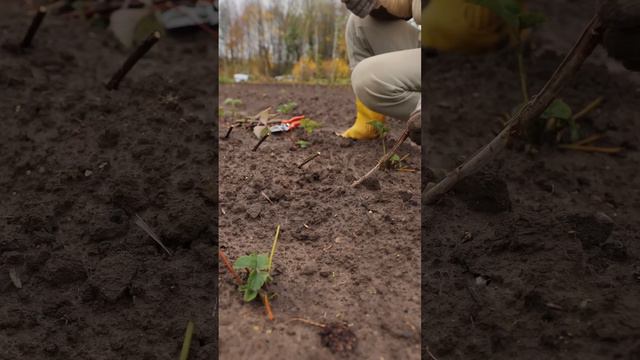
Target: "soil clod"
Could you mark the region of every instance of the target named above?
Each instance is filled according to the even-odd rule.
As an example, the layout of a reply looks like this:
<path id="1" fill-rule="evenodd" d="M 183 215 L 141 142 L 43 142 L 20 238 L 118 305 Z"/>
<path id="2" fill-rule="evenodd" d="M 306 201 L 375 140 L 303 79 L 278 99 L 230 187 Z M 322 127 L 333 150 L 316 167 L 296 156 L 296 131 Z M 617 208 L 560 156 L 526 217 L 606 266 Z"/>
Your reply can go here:
<path id="1" fill-rule="evenodd" d="M 572 215 L 568 217 L 568 221 L 575 227 L 576 236 L 581 242 L 583 249 L 591 249 L 605 243 L 613 231 L 614 225 L 610 218 L 602 213 L 591 215 Z"/>
<path id="2" fill-rule="evenodd" d="M 460 181 L 455 188 L 457 194 L 472 210 L 481 212 L 492 213 L 497 213 L 507 211 L 511 208 L 511 201 L 507 185 L 503 180 L 492 174 L 488 173 L 478 173 Z"/>
<path id="3" fill-rule="evenodd" d="M 357 345 L 357 336 L 344 324 L 335 323 L 326 325 L 320 333 L 322 345 L 329 348 L 333 353 L 350 353 L 354 351 Z"/>

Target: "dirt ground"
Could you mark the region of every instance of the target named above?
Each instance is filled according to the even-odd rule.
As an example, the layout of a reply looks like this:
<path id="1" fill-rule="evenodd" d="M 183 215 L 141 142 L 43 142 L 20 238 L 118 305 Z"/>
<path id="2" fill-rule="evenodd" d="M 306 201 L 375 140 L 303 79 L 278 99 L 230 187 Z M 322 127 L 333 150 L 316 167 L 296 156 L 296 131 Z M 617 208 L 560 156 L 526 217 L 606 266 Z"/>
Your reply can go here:
<path id="1" fill-rule="evenodd" d="M 515 141 L 511 149 L 484 172 L 461 184 L 438 203 L 423 209 L 423 310 L 424 348 L 440 359 L 640 359 L 640 189 L 638 185 L 640 120 L 638 113 L 640 82 L 607 59 L 599 50 L 561 96 L 576 111 L 601 95 L 605 100 L 601 107 L 579 122 L 589 133 L 602 132 L 607 136 L 599 145 L 620 146 L 625 149 L 617 156 L 560 150 L 549 144 L 530 149 L 521 141 Z M 488 142 L 502 127 L 500 117 L 520 101 L 517 67 L 513 54 L 507 51 L 479 57 L 443 56 L 422 61 L 426 101 L 432 111 L 432 121 L 423 135 L 427 144 L 425 180 L 433 180 L 441 169 L 451 169 Z M 590 17 L 593 2 L 541 1 L 534 4 L 549 16 L 549 22 L 534 34 L 531 52 L 527 58 L 532 93 L 541 88 Z"/>
<path id="2" fill-rule="evenodd" d="M 192 359 L 211 359 L 216 353 L 217 325 L 214 317 L 216 287 L 215 244 L 216 192 L 215 184 L 215 109 L 216 44 L 210 37 L 183 34 L 182 38 L 163 38 L 126 78 L 117 91 L 106 91 L 103 84 L 127 56 L 106 31 L 89 27 L 84 22 L 48 14 L 34 41 L 34 48 L 21 55 L 2 47 L 0 56 L 0 222 L 0 359 L 177 359 L 188 319 L 195 321 L 196 333 L 192 346 Z M 20 41 L 31 20 L 20 1 L 3 1 L 0 13 L 0 44 Z M 173 254 L 169 256 L 134 222 L 136 213 L 147 222 Z M 19 290 L 9 278 L 14 271 L 23 286 Z"/>
<path id="3" fill-rule="evenodd" d="M 351 88 L 289 85 L 241 85 L 220 86 L 220 101 L 230 98 L 241 99 L 245 105 L 241 110 L 249 114 L 256 114 L 263 109 L 294 101 L 299 105 L 293 114 L 302 114 L 321 123 L 322 127 L 307 138 L 312 146 L 298 150 L 294 143 L 304 134 L 302 128 L 285 135 L 274 135 L 263 143 L 255 153 L 251 151 L 258 139 L 247 129 L 234 129 L 228 139 L 220 139 L 220 248 L 233 260 L 252 251 L 269 253 L 277 223 L 282 225 L 282 235 L 275 258 L 274 281 L 269 290 L 277 295 L 272 301 L 275 320 L 269 321 L 260 302 L 246 304 L 231 277 L 221 264 L 219 277 L 220 325 L 220 359 L 418 359 L 420 355 L 420 203 L 420 176 L 418 172 L 381 172 L 374 181 L 355 189 L 350 188 L 350 183 L 373 166 L 382 152 L 380 141 L 357 143 L 337 137 L 334 132 L 350 126 L 354 113 L 354 101 Z M 345 322 L 356 336 L 354 352 L 332 352 L 323 344 L 322 329 L 290 319 L 298 317 L 322 323 Z M 420 168 L 420 148 L 407 142 L 400 150 L 400 155 L 409 154 L 408 166 Z M 390 122 L 391 136 L 394 140 L 404 126 L 396 120 Z M 316 151 L 322 155 L 299 170 L 297 164 Z M 225 135 L 230 116 L 221 122 L 219 136 Z"/>

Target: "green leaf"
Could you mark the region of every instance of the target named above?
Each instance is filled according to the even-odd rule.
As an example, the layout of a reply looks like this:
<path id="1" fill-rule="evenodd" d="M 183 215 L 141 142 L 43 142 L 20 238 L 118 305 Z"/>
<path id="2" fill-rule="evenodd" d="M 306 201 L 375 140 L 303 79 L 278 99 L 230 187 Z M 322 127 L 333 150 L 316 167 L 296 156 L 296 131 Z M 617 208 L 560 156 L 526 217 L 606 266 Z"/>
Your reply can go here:
<path id="1" fill-rule="evenodd" d="M 251 253 L 253 254 L 246 256 L 242 256 L 237 259 L 233 266 L 234 269 L 243 269 L 247 268 L 253 270 L 257 268 L 258 258 L 258 257 L 255 253 Z"/>
<path id="2" fill-rule="evenodd" d="M 247 289 L 244 292 L 244 300 L 245 302 L 249 302 L 255 299 L 258 293 L 258 291 L 257 290 Z"/>
<path id="3" fill-rule="evenodd" d="M 225 99 L 225 100 L 223 104 L 226 105 L 234 107 L 241 105 L 242 105 L 242 100 L 238 99 L 230 98 Z"/>
<path id="4" fill-rule="evenodd" d="M 560 99 L 555 99 L 544 112 L 541 117 L 544 119 L 553 118 L 564 120 L 569 120 L 572 116 L 572 111 L 569 105 Z"/>
<path id="5" fill-rule="evenodd" d="M 303 140 L 299 140 L 295 143 L 301 148 L 304 149 L 308 147 L 309 147 L 310 143 L 311 142 Z"/>
<path id="6" fill-rule="evenodd" d="M 263 286 L 267 279 L 268 275 L 268 273 L 263 271 L 252 271 L 249 276 L 247 280 L 246 287 L 248 289 L 257 291 L 258 290 Z"/>
<path id="7" fill-rule="evenodd" d="M 392 163 L 396 163 L 400 162 L 400 158 L 397 154 L 393 154 L 390 158 L 390 160 Z"/>
<path id="8" fill-rule="evenodd" d="M 535 12 L 530 12 L 528 13 L 524 13 L 519 15 L 520 30 L 531 28 L 545 22 L 547 20 L 543 14 Z"/>
<path id="9" fill-rule="evenodd" d="M 279 105 L 277 108 L 277 112 L 278 112 L 282 114 L 287 114 L 293 111 L 299 105 L 295 102 L 291 101 L 290 102 L 283 104 Z"/>
<path id="10" fill-rule="evenodd" d="M 490 10 L 505 21 L 508 25 L 515 29 L 520 29 L 520 16 L 522 12 L 522 8 L 517 0 L 469 0 L 469 2 L 488 8 Z"/>
<path id="11" fill-rule="evenodd" d="M 376 121 L 369 121 L 368 124 L 374 127 L 377 133 L 380 137 L 384 137 L 384 136 L 388 131 L 388 129 L 383 122 L 375 120 Z"/>
<path id="12" fill-rule="evenodd" d="M 256 269 L 261 270 L 266 270 L 268 267 L 268 255 L 264 254 L 261 254 L 257 256 L 257 262 Z"/>
<path id="13" fill-rule="evenodd" d="M 311 119 L 304 118 L 306 119 L 302 119 L 300 123 L 303 129 L 310 135 L 312 134 L 314 130 L 321 127 L 321 124 Z"/>

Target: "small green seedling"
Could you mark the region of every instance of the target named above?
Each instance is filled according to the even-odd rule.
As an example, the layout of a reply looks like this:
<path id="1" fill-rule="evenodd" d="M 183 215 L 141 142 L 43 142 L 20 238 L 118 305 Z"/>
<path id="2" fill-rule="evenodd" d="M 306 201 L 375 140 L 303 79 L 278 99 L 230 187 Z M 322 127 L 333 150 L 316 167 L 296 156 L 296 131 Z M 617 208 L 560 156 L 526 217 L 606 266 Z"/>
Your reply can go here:
<path id="1" fill-rule="evenodd" d="M 549 106 L 541 116 L 541 118 L 547 120 L 546 125 L 547 130 L 556 131 L 562 128 L 569 128 L 571 135 L 571 141 L 574 142 L 579 140 L 579 128 L 573 118 L 573 112 L 570 106 L 561 99 L 555 99 Z"/>
<path id="2" fill-rule="evenodd" d="M 294 109 L 296 109 L 298 105 L 296 102 L 291 101 L 284 104 L 279 105 L 276 110 L 278 111 L 276 112 L 283 114 L 287 114 L 291 113 Z"/>
<path id="3" fill-rule="evenodd" d="M 252 254 L 238 258 L 232 267 L 239 270 L 246 269 L 249 273 L 246 283 L 240 286 L 240 290 L 244 292 L 244 301 L 249 302 L 255 299 L 261 289 L 271 278 L 268 271 L 269 265 L 269 257 L 265 254 L 258 254 L 252 253 Z"/>
<path id="4" fill-rule="evenodd" d="M 387 153 L 386 146 L 386 137 L 389 131 L 389 128 L 384 124 L 386 123 L 376 120 L 368 122 L 369 126 L 370 124 L 375 129 L 378 135 L 382 142 L 383 153 L 383 157 Z"/>
<path id="5" fill-rule="evenodd" d="M 525 12 L 519 0 L 468 0 L 478 5 L 486 7 L 497 15 L 507 24 L 511 37 L 515 40 L 520 80 L 520 85 L 523 98 L 523 103 L 518 107 L 516 111 L 520 109 L 525 103 L 529 101 L 529 95 L 525 65 L 524 64 L 524 44 L 521 39 L 524 31 L 532 28 L 545 22 L 545 15 L 535 12 Z M 560 99 L 556 99 L 549 106 L 543 114 L 539 122 L 534 124 L 528 130 L 528 134 L 530 141 L 539 141 L 544 132 L 554 132 L 560 135 L 561 131 L 566 128 L 570 133 L 571 141 L 577 141 L 580 135 L 579 130 L 572 113 L 570 106 Z"/>
<path id="6" fill-rule="evenodd" d="M 299 140 L 294 144 L 298 145 L 301 149 L 304 149 L 310 146 L 310 142 L 305 140 Z"/>
<path id="7" fill-rule="evenodd" d="M 401 164 L 401 160 L 402 161 L 399 155 L 395 154 L 394 154 L 390 157 L 389 161 L 391 166 L 395 168 L 400 168 Z"/>
<path id="8" fill-rule="evenodd" d="M 246 283 L 240 286 L 240 290 L 244 292 L 244 301 L 247 302 L 253 301 L 262 290 L 266 295 L 266 292 L 262 289 L 266 284 L 272 280 L 271 276 L 272 264 L 277 244 L 280 234 L 280 225 L 277 225 L 275 234 L 270 254 L 260 254 L 252 253 L 249 255 L 239 257 L 233 265 L 234 269 L 240 270 L 244 269 L 248 271 L 249 273 Z"/>
<path id="9" fill-rule="evenodd" d="M 237 110 L 239 109 L 237 108 L 243 105 L 243 104 L 242 100 L 233 98 L 228 98 L 222 103 L 226 106 L 228 106 L 231 108 L 232 118 L 235 119 Z M 223 113 L 224 115 L 224 111 L 223 109 Z"/>
<path id="10" fill-rule="evenodd" d="M 512 38 L 516 44 L 516 51 L 518 62 L 521 90 L 525 104 L 529 99 L 528 88 L 525 68 L 524 63 L 524 44 L 521 39 L 524 31 L 532 28 L 544 22 L 545 19 L 544 15 L 536 12 L 525 12 L 519 0 L 469 0 L 470 2 L 487 8 L 493 12 L 505 22 Z"/>
<path id="11" fill-rule="evenodd" d="M 310 119 L 304 118 L 306 119 L 302 119 L 300 123 L 301 127 L 305 130 L 308 135 L 311 135 L 314 131 L 322 126 L 321 124 L 311 119 Z"/>

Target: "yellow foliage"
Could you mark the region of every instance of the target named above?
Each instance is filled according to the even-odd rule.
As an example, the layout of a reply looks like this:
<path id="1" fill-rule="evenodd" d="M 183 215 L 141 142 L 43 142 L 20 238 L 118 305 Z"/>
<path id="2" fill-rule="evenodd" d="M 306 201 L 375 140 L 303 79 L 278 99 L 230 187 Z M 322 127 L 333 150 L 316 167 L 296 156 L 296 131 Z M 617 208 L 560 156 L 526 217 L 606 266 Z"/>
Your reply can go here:
<path id="1" fill-rule="evenodd" d="M 344 79 L 349 78 L 350 74 L 350 69 L 348 63 L 342 58 L 332 59 L 326 60 L 322 62 L 322 77 L 331 80 L 340 79 Z"/>
<path id="2" fill-rule="evenodd" d="M 315 78 L 317 74 L 317 64 L 311 58 L 307 57 L 301 57 L 299 61 L 294 64 L 293 68 L 292 73 L 294 77 L 297 81 L 307 81 Z"/>

